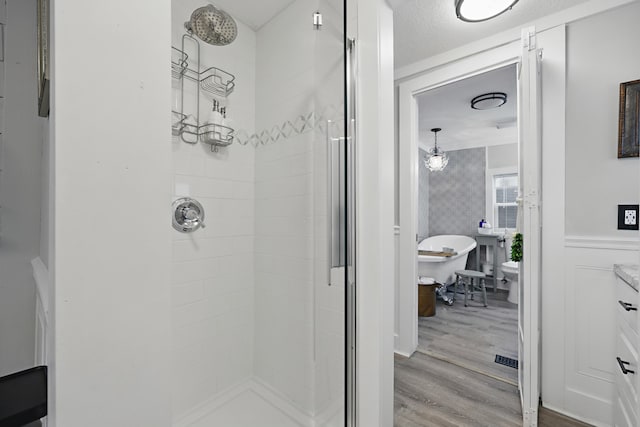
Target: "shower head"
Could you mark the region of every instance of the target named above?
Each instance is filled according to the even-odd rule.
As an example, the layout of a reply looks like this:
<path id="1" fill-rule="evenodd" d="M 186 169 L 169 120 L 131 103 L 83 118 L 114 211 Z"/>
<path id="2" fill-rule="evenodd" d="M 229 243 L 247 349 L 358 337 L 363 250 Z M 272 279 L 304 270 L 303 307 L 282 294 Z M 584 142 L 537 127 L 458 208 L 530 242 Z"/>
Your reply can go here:
<path id="1" fill-rule="evenodd" d="M 185 22 L 185 27 L 189 33 L 193 34 L 205 42 L 212 45 L 221 46 L 227 45 L 234 41 L 237 35 L 237 26 L 235 20 L 227 13 L 219 9 L 212 5 L 207 5 L 197 9 L 193 12 L 189 21 Z"/>

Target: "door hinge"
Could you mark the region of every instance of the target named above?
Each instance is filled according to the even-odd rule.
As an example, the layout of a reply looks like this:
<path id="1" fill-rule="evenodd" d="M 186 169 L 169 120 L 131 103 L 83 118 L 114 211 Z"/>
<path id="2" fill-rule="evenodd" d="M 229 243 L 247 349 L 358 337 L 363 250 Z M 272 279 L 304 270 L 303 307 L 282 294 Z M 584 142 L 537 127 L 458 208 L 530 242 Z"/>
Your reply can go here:
<path id="1" fill-rule="evenodd" d="M 534 190 L 530 190 L 528 194 L 525 195 L 524 200 L 524 204 L 530 208 L 528 209 L 538 209 L 540 205 L 540 196 L 538 191 Z"/>
<path id="2" fill-rule="evenodd" d="M 320 30 L 323 25 L 323 19 L 322 14 L 318 11 L 316 11 L 313 15 L 313 25 L 315 30 Z"/>
<path id="3" fill-rule="evenodd" d="M 530 29 L 532 30 L 526 30 L 526 32 L 523 36 L 523 47 L 527 49 L 528 51 L 532 51 L 536 49 L 536 33 L 534 29 Z"/>

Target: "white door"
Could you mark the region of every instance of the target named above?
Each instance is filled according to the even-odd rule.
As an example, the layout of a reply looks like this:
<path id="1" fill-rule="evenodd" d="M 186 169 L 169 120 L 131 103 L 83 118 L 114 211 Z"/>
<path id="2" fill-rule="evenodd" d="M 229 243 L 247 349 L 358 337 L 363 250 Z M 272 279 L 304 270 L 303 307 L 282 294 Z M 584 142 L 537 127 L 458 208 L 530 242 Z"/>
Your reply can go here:
<path id="1" fill-rule="evenodd" d="M 541 185 L 541 71 L 542 50 L 536 50 L 535 37 L 535 28 L 523 29 L 522 38 L 523 51 L 519 75 L 519 124 L 520 178 L 521 218 L 519 226 L 523 236 L 523 259 L 520 264 L 518 345 L 519 359 L 519 376 L 518 380 L 523 412 L 523 426 L 537 426 L 540 389 L 539 372 L 540 306 L 541 248 L 540 195 Z"/>

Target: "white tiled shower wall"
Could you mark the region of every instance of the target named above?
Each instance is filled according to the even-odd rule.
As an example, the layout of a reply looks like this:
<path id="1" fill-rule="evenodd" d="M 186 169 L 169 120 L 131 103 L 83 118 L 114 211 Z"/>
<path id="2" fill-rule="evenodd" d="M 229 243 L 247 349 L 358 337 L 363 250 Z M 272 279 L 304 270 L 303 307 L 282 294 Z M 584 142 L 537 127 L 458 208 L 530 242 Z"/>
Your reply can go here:
<path id="1" fill-rule="evenodd" d="M 214 154 L 206 144 L 189 145 L 174 137 L 174 197 L 191 196 L 202 203 L 206 213 L 206 228 L 190 234 L 174 232 L 172 290 L 173 320 L 173 412 L 175 418 L 211 397 L 252 376 L 253 372 L 254 306 L 253 248 L 254 244 L 254 147 L 235 144 Z M 233 126 L 252 132 L 254 128 L 255 74 L 255 33 L 239 21 L 238 36 L 233 44 L 223 47 L 214 47 L 201 42 L 201 67 L 215 66 L 236 75 L 236 86 L 228 101 L 228 115 L 233 121 Z M 192 11 L 204 4 L 202 0 L 173 2 L 173 25 L 172 44 L 179 48 L 184 30 L 183 23 L 189 19 Z M 192 112 L 194 103 L 193 86 L 186 83 L 185 112 Z M 213 101 L 205 95 L 201 100 L 201 121 L 207 117 Z M 192 59 L 195 52 L 191 49 L 189 53 Z"/>
<path id="2" fill-rule="evenodd" d="M 313 164 L 313 133 L 308 133 L 260 147 L 256 151 L 256 233 L 256 301 L 260 301 L 255 311 L 256 355 L 254 361 L 255 373 L 258 378 L 282 394 L 304 412 L 313 413 L 314 368 L 313 363 Z M 267 129 L 303 114 L 313 111 L 314 68 L 313 31 L 309 31 L 309 22 L 303 22 L 299 16 L 312 16 L 318 2 L 297 1 L 257 32 L 257 78 L 256 91 L 257 129 Z"/>
<path id="3" fill-rule="evenodd" d="M 324 426 L 342 425 L 340 412 L 343 408 L 345 352 L 345 293 L 344 280 L 339 277 L 344 274 L 344 269 L 333 269 L 333 278 L 329 278 L 328 241 L 328 215 L 331 208 L 327 203 L 328 197 L 327 137 L 338 138 L 345 135 L 345 122 L 336 118 L 343 116 L 344 100 L 344 62 L 340 24 L 344 17 L 342 0 L 320 0 L 320 6 L 326 26 L 322 31 L 315 32 L 316 61 L 315 66 L 315 105 L 319 120 L 332 119 L 332 125 L 321 125 L 316 127 L 313 156 L 314 174 L 314 217 L 315 245 L 314 261 L 315 355 L 315 383 L 314 410 L 318 424 Z M 334 138 L 331 143 L 336 149 L 336 142 Z M 334 417 L 332 421 L 323 422 L 330 417 Z"/>
<path id="4" fill-rule="evenodd" d="M 256 130 L 267 129 L 311 112 L 316 113 L 316 131 L 259 147 L 256 151 L 256 222 L 255 299 L 255 350 L 254 365 L 256 378 L 281 394 L 301 411 L 315 418 L 320 426 L 342 405 L 344 361 L 344 288 L 338 284 L 329 285 L 327 226 L 327 171 L 326 126 L 319 124 L 342 113 L 343 51 L 341 47 L 342 6 L 340 2 L 328 0 L 314 1 L 298 0 L 257 32 L 257 97 Z M 322 10 L 326 26 L 321 31 L 312 31 L 309 18 L 317 10 Z M 334 129 L 335 137 L 342 136 Z"/>
<path id="5" fill-rule="evenodd" d="M 250 378 L 266 386 L 309 417 L 321 412 L 328 420 L 343 402 L 344 286 L 329 286 L 327 253 L 326 136 L 323 128 L 257 147 L 234 144 L 214 155 L 207 146 L 186 144 L 174 137 L 175 197 L 190 195 L 204 204 L 207 228 L 188 235 L 175 232 L 173 269 L 174 417 L 179 418 L 192 408 Z M 341 84 L 343 73 L 341 40 L 342 6 L 338 0 L 297 0 L 256 32 L 239 23 L 239 38 L 227 47 L 212 47 L 201 42 L 203 66 L 216 66 L 236 75 L 236 90 L 229 96 L 228 112 L 234 128 L 259 133 L 312 112 L 333 116 L 342 110 Z M 204 1 L 174 2 L 173 45 L 179 46 L 184 21 Z M 310 18 L 321 4 L 333 25 L 318 32 L 312 30 Z M 193 100 L 193 91 L 187 85 L 187 104 Z M 201 101 L 201 118 L 207 114 Z"/>

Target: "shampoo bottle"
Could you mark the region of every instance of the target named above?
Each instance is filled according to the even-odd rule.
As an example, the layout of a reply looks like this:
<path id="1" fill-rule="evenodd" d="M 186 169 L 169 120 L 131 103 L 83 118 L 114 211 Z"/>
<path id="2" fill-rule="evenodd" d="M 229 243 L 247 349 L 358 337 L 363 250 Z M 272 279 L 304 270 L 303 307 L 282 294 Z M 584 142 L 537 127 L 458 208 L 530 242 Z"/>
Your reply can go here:
<path id="1" fill-rule="evenodd" d="M 220 125 L 222 121 L 222 115 L 220 111 L 220 102 L 214 99 L 213 101 L 213 105 L 211 113 L 209 119 L 209 123 L 211 124 Z"/>

